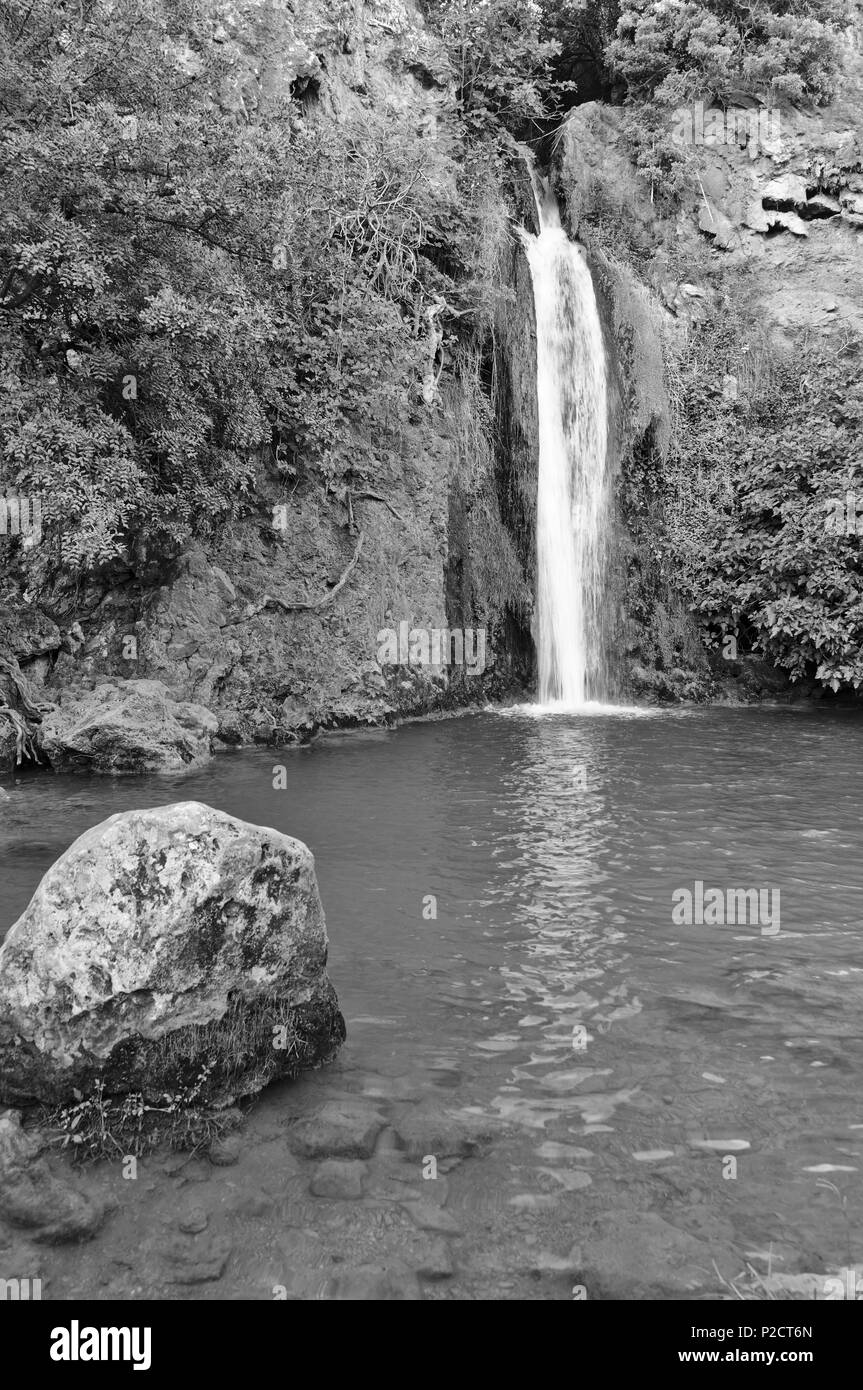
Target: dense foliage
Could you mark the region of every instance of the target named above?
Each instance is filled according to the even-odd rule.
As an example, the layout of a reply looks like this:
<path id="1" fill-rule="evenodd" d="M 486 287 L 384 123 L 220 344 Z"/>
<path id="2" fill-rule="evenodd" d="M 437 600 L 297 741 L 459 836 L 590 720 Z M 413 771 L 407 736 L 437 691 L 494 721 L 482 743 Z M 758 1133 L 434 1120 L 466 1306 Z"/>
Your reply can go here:
<path id="1" fill-rule="evenodd" d="M 248 496 L 259 451 L 271 447 L 285 475 L 312 466 L 326 486 L 372 477 L 423 376 L 425 309 L 443 293 L 466 308 L 480 295 L 472 279 L 477 219 L 460 213 L 459 179 L 483 183 L 483 170 L 456 168 L 442 140 L 432 147 L 386 115 L 370 111 L 338 125 L 307 120 L 300 104 L 289 100 L 252 121 L 222 113 L 212 98 L 223 73 L 211 42 L 212 18 L 200 0 L 74 0 L 9 0 L 0 19 L 2 110 L 0 128 L 0 483 L 23 494 L 40 493 L 48 536 L 61 537 L 63 568 L 87 567 L 129 548 L 169 548 L 217 526 Z M 447 242 L 447 274 L 434 250 Z"/>
<path id="2" fill-rule="evenodd" d="M 863 570 L 859 546 L 863 527 L 863 495 L 857 521 L 858 447 L 863 396 L 859 384 L 860 345 L 851 339 L 832 349 L 819 342 L 793 358 L 777 352 L 752 318 L 745 274 L 739 267 L 722 278 L 723 295 L 704 325 L 691 331 L 681 355 L 670 361 L 676 420 L 672 450 L 655 483 L 663 494 L 667 528 L 660 564 L 704 622 L 709 641 L 729 659 L 752 653 L 787 671 L 794 681 L 813 679 L 837 691 L 863 685 Z M 670 109 L 697 100 L 719 106 L 753 98 L 780 105 L 786 100 L 819 103 L 830 99 L 842 77 L 841 32 L 856 12 L 845 0 L 768 0 L 758 6 L 731 0 L 624 0 L 615 38 L 606 46 L 607 61 L 628 86 L 624 123 L 635 162 L 648 178 L 657 201 L 672 204 L 693 187 L 698 159 L 671 139 Z M 704 267 L 680 272 L 680 278 L 703 280 Z"/>
<path id="3" fill-rule="evenodd" d="M 282 474 L 339 495 L 385 476 L 388 453 L 401 447 L 403 426 L 434 399 L 434 375 L 447 361 L 480 388 L 483 343 L 494 317 L 498 255 L 509 234 L 501 193 L 514 140 L 540 140 L 579 96 L 569 77 L 592 63 L 625 102 L 634 156 L 660 194 L 677 197 L 689 180 L 686 158 L 671 142 L 670 109 L 693 100 L 825 101 L 834 90 L 851 0 L 428 0 L 422 5 L 452 78 L 452 101 L 439 103 L 435 140 L 374 100 L 324 121 L 291 96 L 240 118 L 216 100 L 229 64 L 212 40 L 212 6 L 197 0 L 5 0 L 0 24 L 0 489 L 41 496 L 50 563 L 77 574 L 114 558 L 168 553 L 254 503 L 255 475 L 265 454 Z M 852 356 L 818 364 L 818 391 L 804 385 L 751 393 L 731 412 L 720 396 L 715 370 L 693 367 L 683 379 L 675 477 L 709 479 L 682 566 L 689 594 L 718 639 L 728 633 L 800 676 L 813 673 L 834 686 L 862 679 L 858 537 L 825 531 L 823 505 L 850 488 L 859 403 Z M 734 359 L 741 337 L 705 342 L 715 361 Z M 485 458 L 486 437 L 464 453 Z M 715 461 L 736 459 L 732 478 Z"/>
<path id="4" fill-rule="evenodd" d="M 815 345 L 794 360 L 777 355 L 753 333 L 720 319 L 690 356 L 682 380 L 682 415 L 667 480 L 682 503 L 670 536 L 669 560 L 723 653 L 730 658 L 752 652 L 787 670 L 794 681 L 812 677 L 835 690 L 863 685 L 863 484 L 858 443 L 863 417 L 863 387 L 860 383 L 861 344 L 851 339 L 839 349 Z M 739 396 L 732 402 L 717 388 L 716 363 L 724 366 Z"/>
<path id="5" fill-rule="evenodd" d="M 625 81 L 630 94 L 672 106 L 698 98 L 706 102 L 732 100 L 736 95 L 749 94 L 771 100 L 828 101 L 833 91 L 841 59 L 840 33 L 853 19 L 853 0 L 735 0 L 621 0 L 617 32 L 607 49 L 608 62 Z"/>
<path id="6" fill-rule="evenodd" d="M 530 0 L 428 0 L 424 7 L 428 20 L 443 40 L 451 62 L 459 110 L 468 139 L 494 139 L 503 130 L 522 137 L 555 112 L 566 90 L 554 79 L 554 64 L 561 52 L 561 43 L 549 30 L 549 6 Z"/>
<path id="7" fill-rule="evenodd" d="M 615 33 L 604 46 L 604 61 L 625 88 L 626 112 L 625 129 L 633 161 L 650 182 L 652 196 L 658 203 L 674 206 L 692 183 L 692 151 L 675 136 L 680 114 L 698 101 L 706 108 L 753 104 L 780 110 L 785 103 L 823 104 L 836 94 L 843 70 L 844 32 L 857 14 L 856 0 L 762 0 L 755 6 L 747 0 L 622 0 Z"/>

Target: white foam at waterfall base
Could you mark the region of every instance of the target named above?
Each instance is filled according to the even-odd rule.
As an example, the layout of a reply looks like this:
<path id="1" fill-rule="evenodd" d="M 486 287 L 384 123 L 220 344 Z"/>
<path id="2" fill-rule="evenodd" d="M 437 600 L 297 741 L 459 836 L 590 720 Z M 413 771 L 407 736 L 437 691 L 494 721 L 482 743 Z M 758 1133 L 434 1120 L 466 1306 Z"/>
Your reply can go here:
<path id="1" fill-rule="evenodd" d="M 540 708 L 582 710 L 605 695 L 602 646 L 606 538 L 608 526 L 607 432 L 607 388 L 604 344 L 592 278 L 583 253 L 562 229 L 556 201 L 543 185 L 537 192 L 540 235 L 522 232 L 533 283 L 537 329 L 539 448 L 537 507 L 537 607 L 535 637 L 538 651 Z"/>
<path id="2" fill-rule="evenodd" d="M 546 718 L 550 716 L 561 716 L 634 718 L 655 717 L 666 712 L 659 706 L 628 706 L 587 700 L 581 703 L 571 704 L 559 701 L 546 704 L 538 703 L 525 703 L 502 707 L 486 707 L 489 711 L 499 715 L 535 718 Z"/>
<path id="3" fill-rule="evenodd" d="M 587 700 L 582 703 L 570 705 L 564 702 L 553 702 L 548 704 L 534 703 L 523 703 L 507 706 L 485 706 L 484 712 L 506 717 L 522 717 L 536 719 L 554 716 L 561 717 L 576 716 L 590 718 L 600 717 L 631 718 L 655 717 L 669 713 L 666 709 L 656 706 L 636 706 L 620 705 Z"/>

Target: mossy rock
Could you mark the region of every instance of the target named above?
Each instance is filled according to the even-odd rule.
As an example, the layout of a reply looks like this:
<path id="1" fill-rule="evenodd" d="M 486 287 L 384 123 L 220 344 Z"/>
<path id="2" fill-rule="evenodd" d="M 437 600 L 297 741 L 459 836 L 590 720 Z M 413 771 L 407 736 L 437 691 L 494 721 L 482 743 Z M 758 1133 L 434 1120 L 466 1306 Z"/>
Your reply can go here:
<path id="1" fill-rule="evenodd" d="M 50 869 L 0 949 L 0 1101 L 72 1106 L 98 1087 L 107 1096 L 137 1096 L 143 1105 L 162 1108 L 218 1106 L 255 1093 L 271 1081 L 332 1059 L 345 1037 L 344 1023 L 326 968 L 328 941 L 311 852 L 299 841 L 268 828 L 253 826 L 197 802 L 118 814 L 82 835 Z"/>

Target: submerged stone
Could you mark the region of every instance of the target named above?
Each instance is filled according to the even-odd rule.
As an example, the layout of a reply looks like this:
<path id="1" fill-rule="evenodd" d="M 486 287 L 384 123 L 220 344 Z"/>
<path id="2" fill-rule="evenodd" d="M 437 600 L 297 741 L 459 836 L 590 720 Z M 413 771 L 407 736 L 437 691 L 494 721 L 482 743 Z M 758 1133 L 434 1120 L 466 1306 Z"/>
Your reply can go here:
<path id="1" fill-rule="evenodd" d="M 586 1285 L 589 1299 L 636 1300 L 662 1298 L 686 1299 L 712 1290 L 719 1281 L 714 1273 L 716 1260 L 722 1265 L 726 1254 L 714 1244 L 698 1239 L 653 1212 L 607 1212 L 598 1217 L 583 1241 L 579 1260 L 575 1274 Z"/>
<path id="2" fill-rule="evenodd" d="M 208 1154 L 211 1163 L 215 1166 L 227 1167 L 236 1164 L 239 1160 L 242 1149 L 242 1141 L 240 1135 L 233 1134 L 217 1138 L 211 1143 Z"/>
<path id="3" fill-rule="evenodd" d="M 49 870 L 0 949 L 0 1099 L 8 1103 L 36 1101 L 68 1105 L 88 1096 L 140 1094 L 144 1104 L 180 1111 L 189 1106 L 226 1105 L 231 1099 L 255 1093 L 274 1079 L 329 1060 L 345 1038 L 344 1022 L 326 969 L 327 937 L 311 851 L 302 843 L 273 829 L 251 825 L 200 803 L 188 802 L 116 815 L 82 835 Z"/>
<path id="4" fill-rule="evenodd" d="M 195 1205 L 181 1212 L 178 1218 L 178 1225 L 181 1232 L 192 1235 L 201 1234 L 207 1227 L 209 1218 L 205 1209 L 199 1205 Z"/>
<path id="5" fill-rule="evenodd" d="M 428 1200 L 402 1202 L 403 1207 L 419 1230 L 447 1235 L 464 1235 L 463 1228 L 453 1215 Z"/>
<path id="6" fill-rule="evenodd" d="M 391 1301 L 420 1300 L 422 1295 L 416 1275 L 403 1263 L 397 1262 L 390 1265 L 370 1265 L 344 1269 L 329 1278 L 319 1296 L 328 1301 Z"/>
<path id="7" fill-rule="evenodd" d="M 367 1172 L 367 1164 L 361 1160 L 346 1160 L 328 1159 L 320 1163 L 313 1174 L 310 1186 L 311 1195 L 324 1198 L 345 1199 L 359 1199 L 363 1194 L 363 1180 Z"/>
<path id="8" fill-rule="evenodd" d="M 232 1241 L 224 1234 L 205 1234 L 190 1238 L 185 1236 L 172 1237 L 163 1253 L 168 1266 L 165 1275 L 168 1282 L 189 1285 L 217 1281 L 222 1277 L 232 1251 Z"/>
<path id="9" fill-rule="evenodd" d="M 362 1101 L 334 1100 L 325 1104 L 294 1125 L 288 1133 L 288 1143 L 293 1153 L 305 1158 L 346 1158 L 365 1159 L 372 1155 L 377 1137 L 385 1124 L 385 1119 L 374 1107 Z"/>
<path id="10" fill-rule="evenodd" d="M 90 1239 L 102 1224 L 107 1213 L 106 1204 L 52 1174 L 45 1158 L 40 1156 L 39 1142 L 21 1128 L 20 1116 L 12 1110 L 0 1115 L 0 1216 L 11 1225 L 27 1229 L 34 1241 L 51 1244 Z"/>
<path id="11" fill-rule="evenodd" d="M 397 1120 L 397 1134 L 405 1152 L 409 1158 L 418 1161 L 428 1155 L 440 1160 L 469 1157 L 481 1153 L 502 1128 L 496 1118 L 459 1111 L 444 1110 L 430 1103 L 422 1103 L 403 1112 Z"/>
<path id="12" fill-rule="evenodd" d="M 452 1277 L 455 1271 L 451 1251 L 445 1240 L 438 1238 L 424 1240 L 419 1246 L 407 1241 L 407 1252 L 414 1268 L 419 1276 L 431 1280 L 438 1280 Z"/>

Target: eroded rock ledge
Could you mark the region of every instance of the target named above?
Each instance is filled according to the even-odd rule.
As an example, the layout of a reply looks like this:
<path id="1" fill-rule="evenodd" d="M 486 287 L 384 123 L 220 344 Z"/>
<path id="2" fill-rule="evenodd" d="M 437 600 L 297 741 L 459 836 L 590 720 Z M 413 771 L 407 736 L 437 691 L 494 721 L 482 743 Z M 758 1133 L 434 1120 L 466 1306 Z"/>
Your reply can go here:
<path id="1" fill-rule="evenodd" d="M 175 699 L 174 693 L 159 680 L 122 680 L 102 683 L 92 691 L 62 692 L 60 702 L 43 720 L 39 745 L 55 770 L 81 770 L 109 774 L 133 774 L 177 772 L 202 766 L 212 757 L 212 741 L 218 729 L 218 718 L 202 704 Z"/>

